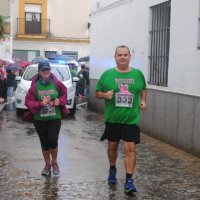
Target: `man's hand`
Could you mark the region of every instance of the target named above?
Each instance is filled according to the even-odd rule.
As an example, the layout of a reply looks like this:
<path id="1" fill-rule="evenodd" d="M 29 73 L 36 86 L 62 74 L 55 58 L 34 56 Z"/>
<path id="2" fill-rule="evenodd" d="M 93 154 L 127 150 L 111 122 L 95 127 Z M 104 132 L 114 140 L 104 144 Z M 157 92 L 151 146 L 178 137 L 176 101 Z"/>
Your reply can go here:
<path id="1" fill-rule="evenodd" d="M 114 92 L 112 89 L 111 91 L 109 91 L 105 93 L 104 94 L 104 98 L 107 99 L 112 99 Z"/>
<path id="2" fill-rule="evenodd" d="M 105 92 L 97 91 L 96 93 L 96 97 L 102 99 L 112 99 L 113 97 L 114 91 L 112 90 L 109 91 L 104 93 Z"/>
<path id="3" fill-rule="evenodd" d="M 140 108 L 143 110 L 147 109 L 146 108 L 146 104 L 145 100 L 141 100 L 140 104 Z"/>

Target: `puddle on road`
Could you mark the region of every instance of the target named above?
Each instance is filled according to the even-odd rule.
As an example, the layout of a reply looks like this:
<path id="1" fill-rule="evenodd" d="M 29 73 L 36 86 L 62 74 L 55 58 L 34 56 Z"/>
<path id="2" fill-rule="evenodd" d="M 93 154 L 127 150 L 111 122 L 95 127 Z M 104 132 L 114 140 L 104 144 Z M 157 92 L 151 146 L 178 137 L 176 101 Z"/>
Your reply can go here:
<path id="1" fill-rule="evenodd" d="M 8 156 L 6 155 L 4 154 L 6 153 L 1 153 L 0 151 L 0 167 L 4 166 L 8 164 L 9 164 Z"/>
<path id="2" fill-rule="evenodd" d="M 27 136 L 37 136 L 37 135 L 36 131 L 34 127 L 33 128 L 29 127 L 28 126 L 25 130 Z"/>

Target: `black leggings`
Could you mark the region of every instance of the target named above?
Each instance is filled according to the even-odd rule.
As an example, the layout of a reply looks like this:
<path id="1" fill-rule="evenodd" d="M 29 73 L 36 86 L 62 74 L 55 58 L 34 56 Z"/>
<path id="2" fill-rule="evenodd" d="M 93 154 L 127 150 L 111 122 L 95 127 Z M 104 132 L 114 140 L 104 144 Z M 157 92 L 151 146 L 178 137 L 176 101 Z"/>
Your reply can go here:
<path id="1" fill-rule="evenodd" d="M 57 148 L 58 144 L 58 138 L 61 125 L 61 119 L 54 119 L 56 120 L 44 121 L 34 120 L 34 125 L 40 139 L 40 143 L 41 143 L 42 150 L 47 151 L 50 149 L 52 149 Z"/>

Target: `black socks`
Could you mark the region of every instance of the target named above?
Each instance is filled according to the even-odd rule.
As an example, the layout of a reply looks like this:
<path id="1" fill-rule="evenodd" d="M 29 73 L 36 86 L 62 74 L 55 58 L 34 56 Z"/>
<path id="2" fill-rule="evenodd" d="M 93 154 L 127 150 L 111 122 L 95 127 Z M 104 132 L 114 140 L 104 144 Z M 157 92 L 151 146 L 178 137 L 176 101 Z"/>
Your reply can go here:
<path id="1" fill-rule="evenodd" d="M 114 170 L 112 171 L 116 170 L 115 171 L 117 170 L 115 164 L 114 166 L 110 166 L 110 170 Z"/>
<path id="2" fill-rule="evenodd" d="M 131 178 L 132 178 L 132 174 L 126 173 L 126 179 Z"/>

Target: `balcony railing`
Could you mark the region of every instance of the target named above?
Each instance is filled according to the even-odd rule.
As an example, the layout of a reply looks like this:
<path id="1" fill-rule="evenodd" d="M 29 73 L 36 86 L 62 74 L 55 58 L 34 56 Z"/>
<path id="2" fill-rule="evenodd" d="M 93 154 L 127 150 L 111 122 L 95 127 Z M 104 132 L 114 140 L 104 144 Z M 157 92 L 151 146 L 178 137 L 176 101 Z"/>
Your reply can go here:
<path id="1" fill-rule="evenodd" d="M 17 18 L 17 35 L 40 35 L 48 37 L 50 36 L 50 20 L 48 19 L 43 19 L 39 20 L 26 18 Z"/>

